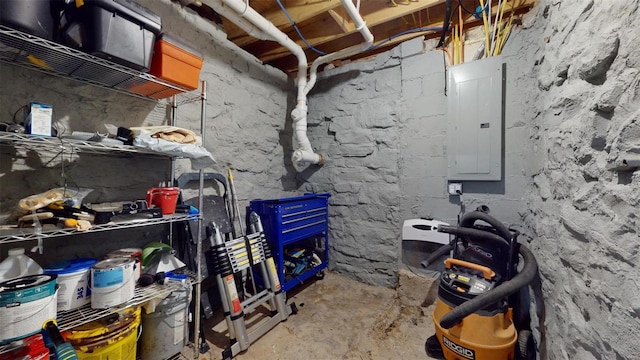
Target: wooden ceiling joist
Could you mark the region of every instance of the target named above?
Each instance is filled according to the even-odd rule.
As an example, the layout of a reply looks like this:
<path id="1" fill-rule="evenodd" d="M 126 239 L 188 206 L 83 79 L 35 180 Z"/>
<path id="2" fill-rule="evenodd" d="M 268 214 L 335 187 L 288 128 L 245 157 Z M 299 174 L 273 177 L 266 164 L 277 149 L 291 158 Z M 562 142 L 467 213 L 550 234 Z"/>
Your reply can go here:
<path id="1" fill-rule="evenodd" d="M 288 18 L 275 0 L 250 0 L 249 5 L 287 35 L 304 49 L 310 63 L 320 55 L 311 50 L 310 45 L 326 54 L 362 43 L 363 39 L 339 0 L 280 0 L 306 41 L 302 40 Z M 440 31 L 421 31 L 420 28 L 429 27 L 442 28 L 446 6 L 446 0 L 360 0 L 360 13 L 374 36 L 374 48 L 363 53 L 352 56 L 347 61 L 369 56 L 389 49 L 399 43 L 418 36 L 432 38 L 441 37 Z M 225 19 L 224 26 L 227 33 L 227 38 L 263 62 L 276 67 L 290 74 L 297 71 L 297 59 L 285 48 L 273 41 L 261 41 L 249 36 L 242 30 Z M 482 25 L 483 20 L 467 11 L 474 11 L 480 4 L 480 0 L 452 0 L 452 25 L 458 22 L 458 8 L 468 10 L 463 12 L 465 30 Z M 530 10 L 537 0 L 503 0 L 505 7 L 503 19 L 507 19 L 513 6 L 514 13 L 521 14 Z M 495 17 L 498 2 L 494 1 L 491 13 Z"/>
<path id="2" fill-rule="evenodd" d="M 342 29 L 344 33 L 350 33 L 355 31 L 355 25 L 346 15 L 344 10 L 336 9 L 338 10 L 329 10 L 328 13 Z"/>
<path id="3" fill-rule="evenodd" d="M 333 11 L 334 15 L 327 13 L 321 15 L 298 24 L 298 28 L 305 38 L 308 44 L 317 47 L 330 41 L 338 41 L 343 37 L 356 33 L 357 31 L 351 22 L 351 19 L 340 8 Z M 420 10 L 438 5 L 444 6 L 444 0 L 423 0 L 419 2 L 410 2 L 409 5 L 400 5 L 396 7 L 390 6 L 387 1 L 362 1 L 360 11 L 368 27 L 374 27 L 377 25 L 396 20 Z M 246 45 L 252 48 L 248 51 L 253 53 L 264 62 L 269 62 L 284 56 L 288 56 L 288 51 L 284 50 L 278 43 L 260 43 L 258 48 L 250 45 Z M 302 47 L 306 46 L 295 31 L 287 32 L 287 34 Z M 338 25 L 337 27 L 329 23 L 329 18 Z M 343 19 L 341 24 L 334 16 Z M 344 25 L 347 20 L 349 25 Z M 439 21 L 442 21 L 443 17 L 442 15 Z"/>
<path id="4" fill-rule="evenodd" d="M 342 5 L 340 0 L 315 0 L 317 1 L 303 0 L 288 1 L 280 0 L 287 11 L 289 15 L 297 24 L 326 13 Z M 261 12 L 256 9 L 260 14 L 271 22 L 279 29 L 288 28 L 292 27 L 290 20 L 278 5 L 275 0 L 273 0 L 274 7 Z M 227 31 L 227 38 L 232 41 L 237 43 L 250 44 L 259 40 L 247 35 L 244 31 L 239 28 L 235 27 L 232 32 Z"/>

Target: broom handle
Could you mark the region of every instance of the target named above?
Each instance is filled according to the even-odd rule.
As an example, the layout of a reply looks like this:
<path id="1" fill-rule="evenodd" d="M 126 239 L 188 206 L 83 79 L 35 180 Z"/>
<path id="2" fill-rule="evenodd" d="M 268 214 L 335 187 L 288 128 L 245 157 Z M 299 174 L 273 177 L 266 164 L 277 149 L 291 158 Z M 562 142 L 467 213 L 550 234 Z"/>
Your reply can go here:
<path id="1" fill-rule="evenodd" d="M 233 199 L 234 208 L 236 216 L 233 217 L 237 218 L 240 229 L 240 233 L 243 237 L 244 236 L 246 235 L 240 218 L 240 214 L 237 196 L 233 179 L 232 171 L 229 167 L 228 172 L 228 177 L 231 193 L 231 195 Z"/>

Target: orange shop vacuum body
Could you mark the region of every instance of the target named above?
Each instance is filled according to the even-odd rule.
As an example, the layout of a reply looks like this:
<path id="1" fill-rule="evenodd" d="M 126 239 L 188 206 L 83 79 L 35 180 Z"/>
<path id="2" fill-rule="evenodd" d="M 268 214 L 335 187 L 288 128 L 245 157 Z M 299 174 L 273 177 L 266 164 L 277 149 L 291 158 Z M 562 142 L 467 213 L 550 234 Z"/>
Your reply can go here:
<path id="1" fill-rule="evenodd" d="M 489 312 L 478 314 L 474 313 L 466 317 L 459 323 L 448 329 L 441 327 L 439 321 L 443 316 L 451 311 L 453 307 L 444 302 L 441 298 L 437 298 L 433 318 L 435 324 L 436 336 L 439 340 L 445 360 L 485 360 L 514 359 L 514 348 L 517 338 L 516 330 L 512 320 L 512 314 L 510 310 L 505 313 L 499 311 L 493 314 Z"/>
<path id="2" fill-rule="evenodd" d="M 475 211 L 462 216 L 459 227 L 440 225 L 438 231 L 456 235 L 451 242 L 435 252 L 421 265 L 428 266 L 429 262 L 447 253 L 451 256 L 444 261 L 444 269 L 440 274 L 437 300 L 433 315 L 436 333 L 427 339 L 425 346 L 426 352 L 431 357 L 448 360 L 536 360 L 536 346 L 531 330 L 528 306 L 528 285 L 537 275 L 537 264 L 533 255 L 527 248 L 517 242 L 517 234 L 484 212 Z M 525 263 L 518 272 L 520 256 Z"/>

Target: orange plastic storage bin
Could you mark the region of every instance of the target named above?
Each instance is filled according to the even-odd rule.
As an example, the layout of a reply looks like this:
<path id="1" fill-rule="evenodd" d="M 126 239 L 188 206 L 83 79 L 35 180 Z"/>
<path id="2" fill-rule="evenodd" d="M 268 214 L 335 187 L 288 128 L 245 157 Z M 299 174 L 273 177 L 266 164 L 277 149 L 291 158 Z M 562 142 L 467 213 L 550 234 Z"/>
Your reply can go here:
<path id="1" fill-rule="evenodd" d="M 162 79 L 182 86 L 191 90 L 198 89 L 199 76 L 203 63 L 203 58 L 193 51 L 171 39 L 166 37 L 162 37 L 156 41 L 151 66 L 150 73 Z"/>
<path id="2" fill-rule="evenodd" d="M 174 40 L 165 36 L 161 36 L 155 42 L 151 64 L 149 73 L 164 81 L 181 87 L 188 90 L 193 90 L 198 88 L 200 71 L 203 64 L 203 57 L 194 51 Z M 156 83 L 144 83 L 135 85 L 129 88 L 130 91 L 154 98 L 165 98 L 184 91 Z"/>

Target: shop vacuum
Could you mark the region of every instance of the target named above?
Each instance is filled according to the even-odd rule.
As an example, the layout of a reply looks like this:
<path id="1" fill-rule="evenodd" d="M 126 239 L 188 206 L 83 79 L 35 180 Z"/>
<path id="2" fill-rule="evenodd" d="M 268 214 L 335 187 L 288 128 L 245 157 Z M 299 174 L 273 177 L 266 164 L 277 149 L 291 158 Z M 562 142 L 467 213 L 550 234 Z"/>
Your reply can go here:
<path id="1" fill-rule="evenodd" d="M 531 330 L 529 307 L 529 285 L 537 275 L 537 262 L 532 252 L 517 240 L 519 233 L 510 229 L 488 214 L 488 207 L 482 206 L 475 211 L 464 214 L 460 219 L 458 226 L 440 225 L 438 231 L 455 235 L 449 244 L 440 248 L 421 264 L 424 268 L 444 254 L 451 254 L 444 262 L 444 268 L 439 279 L 438 295 L 433 316 L 436 333 L 427 339 L 425 346 L 427 354 L 434 358 L 450 360 L 536 360 L 536 346 Z M 518 271 L 521 256 L 523 264 Z"/>

